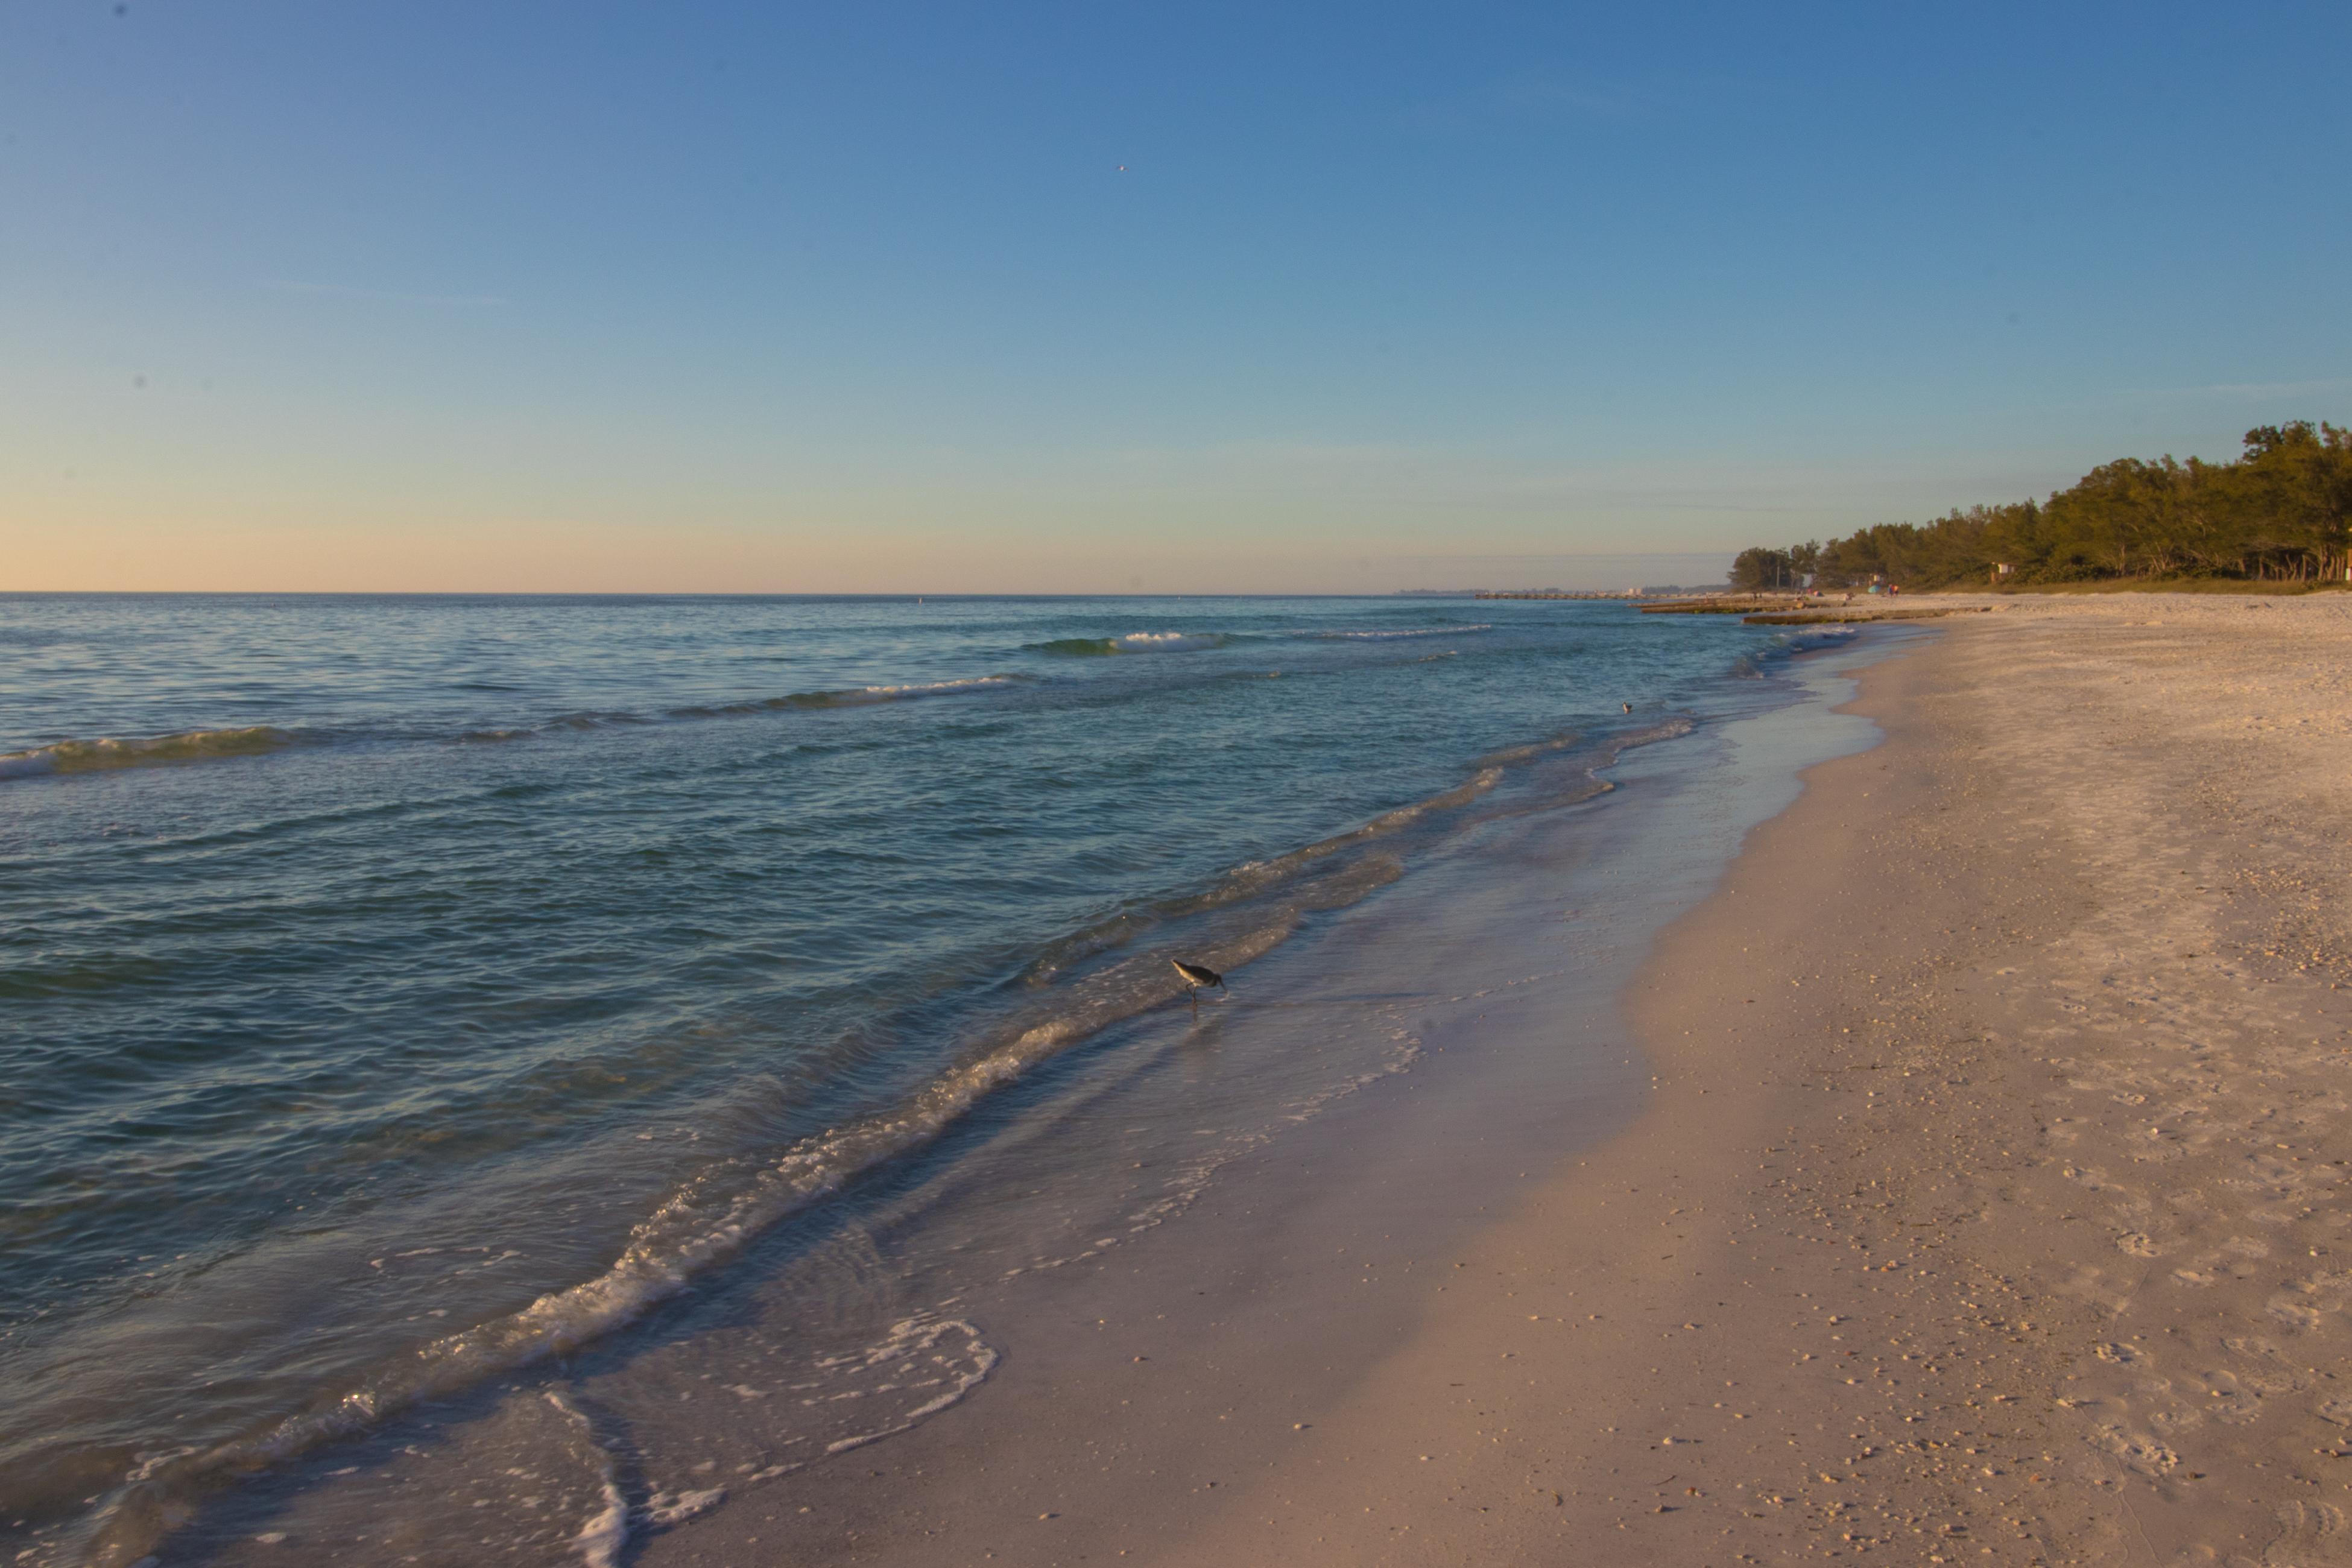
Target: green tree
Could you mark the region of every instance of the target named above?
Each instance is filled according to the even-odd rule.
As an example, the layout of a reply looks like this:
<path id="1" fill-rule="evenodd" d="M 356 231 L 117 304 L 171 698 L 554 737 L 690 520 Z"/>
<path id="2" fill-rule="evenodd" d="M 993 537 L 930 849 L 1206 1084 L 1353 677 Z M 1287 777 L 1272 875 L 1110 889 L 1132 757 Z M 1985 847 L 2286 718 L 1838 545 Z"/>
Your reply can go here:
<path id="1" fill-rule="evenodd" d="M 1744 591 L 1756 591 L 1782 588 L 1791 585 L 1793 579 L 1789 552 L 1763 547 L 1750 547 L 1736 558 L 1729 574 L 1730 586 Z"/>
<path id="2" fill-rule="evenodd" d="M 2236 461 L 2124 458 L 2103 464 L 2041 503 L 2031 500 L 1957 510 L 1925 525 L 1881 522 L 1840 538 L 1777 549 L 1759 546 L 1743 552 L 1732 571 L 1735 584 L 1751 589 L 1792 586 L 1845 587 L 1880 575 L 1908 588 L 2006 581 L 2031 583 L 2106 577 L 2243 576 L 2342 582 L 2352 564 L 2352 430 L 2324 422 L 2293 421 L 2248 430 Z"/>

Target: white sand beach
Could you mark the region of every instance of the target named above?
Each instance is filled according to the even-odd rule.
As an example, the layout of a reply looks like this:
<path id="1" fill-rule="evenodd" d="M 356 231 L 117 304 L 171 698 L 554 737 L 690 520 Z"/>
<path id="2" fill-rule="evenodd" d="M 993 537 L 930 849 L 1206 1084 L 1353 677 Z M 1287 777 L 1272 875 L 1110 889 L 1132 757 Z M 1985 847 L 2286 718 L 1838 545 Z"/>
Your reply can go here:
<path id="1" fill-rule="evenodd" d="M 1864 669 L 1855 710 L 1884 727 L 1884 744 L 1813 768 L 1797 804 L 1754 830 L 1720 886 L 1660 941 L 1623 997 L 1656 1081 L 1623 1131 L 1535 1110 L 1507 1130 L 1526 1179 L 1472 1213 L 1443 1148 L 1392 1148 L 1345 1183 L 1303 1163 L 1295 1209 L 1215 1215 L 1229 1268 L 1186 1276 L 1181 1247 L 1144 1255 L 1111 1300 L 1074 1281 L 1059 1324 L 1036 1323 L 989 1393 L 917 1431 L 644 1546 L 646 1563 L 1092 1562 L 1728 1565 L 1866 1557 L 1895 1563 L 2314 1564 L 2352 1561 L 2344 1493 L 2352 1476 L 2351 1265 L 2338 1191 L 2352 1163 L 2344 826 L 2352 816 L 2352 600 L 2131 595 L 1997 600 Z M 1477 1026 L 1539 1040 L 1575 1022 L 1497 1004 Z"/>
<path id="2" fill-rule="evenodd" d="M 1642 1122 L 1485 1235 L 1412 1346 L 1381 1367 L 1309 1454 L 1265 1479 L 1162 1561 L 1737 1563 L 1873 1555 L 1902 1563 L 2317 1563 L 2352 1561 L 2344 1507 L 2352 1471 L 2352 1243 L 2339 1194 L 2352 1159 L 2352 954 L 2342 833 L 2352 808 L 2352 601 L 2134 595 L 2008 600 L 1867 675 L 1860 708 L 1887 730 L 1884 747 L 1816 769 L 1801 802 L 1756 834 L 1719 894 L 1671 934 L 1633 999 L 1661 1082 Z"/>

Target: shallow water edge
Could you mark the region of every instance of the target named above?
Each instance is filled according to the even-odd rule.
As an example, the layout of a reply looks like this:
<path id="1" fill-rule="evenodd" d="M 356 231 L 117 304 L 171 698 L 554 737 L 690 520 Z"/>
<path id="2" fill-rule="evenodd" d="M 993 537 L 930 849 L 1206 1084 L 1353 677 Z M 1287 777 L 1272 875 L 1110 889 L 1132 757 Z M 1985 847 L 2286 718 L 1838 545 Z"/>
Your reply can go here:
<path id="1" fill-rule="evenodd" d="M 1893 640 L 1801 666 L 1797 701 L 1621 757 L 1605 799 L 1569 812 L 1496 819 L 1401 884 L 1251 966 L 1234 1005 L 1147 1017 L 1023 1104 L 1004 1101 L 761 1278 L 693 1304 L 634 1351 L 563 1366 L 561 1385 L 618 1453 L 637 1563 L 928 1559 L 964 1545 L 1003 1552 L 1046 1521 L 1055 1555 L 1137 1551 L 1182 1533 L 1190 1511 L 1330 1406 L 1415 1325 L 1412 1293 L 1528 1183 L 1627 1124 L 1645 1099 L 1646 1071 L 1625 1035 L 1615 999 L 1659 928 L 1709 891 L 1748 829 L 1787 805 L 1802 765 L 1872 743 L 1873 727 L 1832 714 L 1848 666 L 1882 654 Z M 792 1397 L 793 1358 L 813 1335 L 811 1279 L 844 1280 L 947 1338 L 835 1409 L 871 1408 L 887 1442 L 848 1431 L 797 1442 L 772 1402 Z M 485 1415 L 416 1452 L 286 1491 L 236 1521 L 312 1540 L 367 1520 L 434 1562 L 424 1538 L 386 1525 L 404 1492 L 510 1468 Z M 1093 1150 L 1120 1144 L 1133 1185 L 1108 1191 Z M 697 1480 L 723 1492 L 688 1521 L 670 1513 Z M 1331 1068 L 1343 1061 L 1363 1070 L 1335 1093 Z M 927 1405 L 918 1424 L 881 1417 Z"/>

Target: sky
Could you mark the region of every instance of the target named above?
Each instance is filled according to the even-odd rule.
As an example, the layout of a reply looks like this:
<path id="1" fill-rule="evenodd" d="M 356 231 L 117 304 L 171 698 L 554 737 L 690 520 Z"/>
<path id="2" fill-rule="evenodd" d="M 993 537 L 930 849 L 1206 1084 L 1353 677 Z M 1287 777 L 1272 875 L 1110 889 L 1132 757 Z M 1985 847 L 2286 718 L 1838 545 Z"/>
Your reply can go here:
<path id="1" fill-rule="evenodd" d="M 0 8 L 0 589 L 846 592 L 1339 592 L 1706 580 L 1736 551 L 2043 493 L 2119 455 L 2232 457 L 2248 426 L 2297 416 L 2352 423 L 2351 7 L 2336 5 L 992 5 L 215 4 L 14 0 Z"/>

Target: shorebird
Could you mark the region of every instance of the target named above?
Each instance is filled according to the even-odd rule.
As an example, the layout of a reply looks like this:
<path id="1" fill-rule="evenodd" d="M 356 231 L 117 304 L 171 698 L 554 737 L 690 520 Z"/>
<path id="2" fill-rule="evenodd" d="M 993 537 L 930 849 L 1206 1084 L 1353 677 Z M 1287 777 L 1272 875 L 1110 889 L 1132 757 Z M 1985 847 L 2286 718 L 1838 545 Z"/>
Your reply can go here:
<path id="1" fill-rule="evenodd" d="M 1632 704 L 1629 701 L 1622 703 L 1622 711 L 1629 714 L 1633 711 Z"/>
<path id="2" fill-rule="evenodd" d="M 1193 1008 L 1197 1012 L 1199 990 L 1210 986 L 1226 990 L 1223 975 L 1204 966 L 1171 959 L 1171 963 L 1183 982 Z"/>

